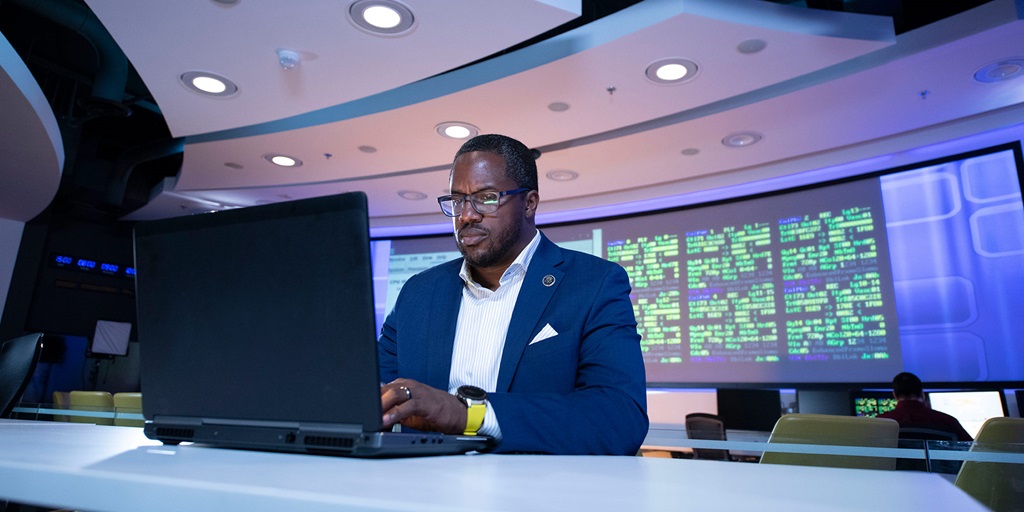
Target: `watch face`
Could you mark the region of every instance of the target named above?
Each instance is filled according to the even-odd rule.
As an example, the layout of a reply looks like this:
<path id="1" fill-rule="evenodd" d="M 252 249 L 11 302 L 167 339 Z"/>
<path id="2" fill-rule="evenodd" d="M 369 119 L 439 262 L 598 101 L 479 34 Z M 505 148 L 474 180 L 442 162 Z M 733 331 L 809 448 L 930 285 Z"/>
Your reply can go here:
<path id="1" fill-rule="evenodd" d="M 466 386 L 462 386 L 458 389 L 458 393 L 461 397 L 472 400 L 485 400 L 488 394 L 482 389 L 478 387 L 474 386 Z"/>

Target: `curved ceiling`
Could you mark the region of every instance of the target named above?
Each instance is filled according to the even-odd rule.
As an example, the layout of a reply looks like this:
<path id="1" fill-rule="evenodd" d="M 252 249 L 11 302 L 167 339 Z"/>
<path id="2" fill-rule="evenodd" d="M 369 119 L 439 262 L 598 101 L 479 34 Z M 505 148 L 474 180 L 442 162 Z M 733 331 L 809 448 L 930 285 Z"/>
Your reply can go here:
<path id="1" fill-rule="evenodd" d="M 506 133 L 541 151 L 541 224 L 598 208 L 626 211 L 634 204 L 811 170 L 817 165 L 843 164 L 843 150 L 900 139 L 916 145 L 929 140 L 914 135 L 942 126 L 1017 109 L 1024 103 L 1024 79 L 980 83 L 973 74 L 985 65 L 1024 55 L 1024 25 L 1020 0 L 996 0 L 897 36 L 892 17 L 822 10 L 759 0 L 648 0 L 515 51 L 501 52 L 579 17 L 581 1 L 402 1 L 415 14 L 415 25 L 403 35 L 375 36 L 355 26 L 346 16 L 351 0 L 309 0 L 301 5 L 255 0 L 206 0 L 152 1 L 84 0 L 136 69 L 184 153 L 179 173 L 158 183 L 149 202 L 123 219 L 150 219 L 357 190 L 369 195 L 371 224 L 377 233 L 438 232 L 448 228 L 433 199 L 446 192 L 449 161 L 462 141 L 440 137 L 438 124 L 455 120 L 475 125 L 483 133 Z M 239 92 L 228 97 L 207 97 L 185 88 L 179 77 L 188 71 L 208 71 L 234 80 Z M 692 77 L 677 84 L 655 83 L 644 73 L 650 64 L 666 58 L 684 58 L 697 65 Z M 756 132 L 759 142 L 729 148 L 722 142 L 740 132 Z M 300 167 L 278 168 L 264 157 L 279 153 L 302 160 Z M 299 63 L 288 70 L 279 63 L 280 50 L 293 51 Z"/>
<path id="2" fill-rule="evenodd" d="M 0 33 L 0 103 L 3 107 L 0 119 L 0 155 L 4 155 L 0 165 L 0 218 L 26 222 L 47 207 L 56 193 L 64 163 L 64 149 L 56 119 L 39 87 L 26 66 L 5 37 Z"/>

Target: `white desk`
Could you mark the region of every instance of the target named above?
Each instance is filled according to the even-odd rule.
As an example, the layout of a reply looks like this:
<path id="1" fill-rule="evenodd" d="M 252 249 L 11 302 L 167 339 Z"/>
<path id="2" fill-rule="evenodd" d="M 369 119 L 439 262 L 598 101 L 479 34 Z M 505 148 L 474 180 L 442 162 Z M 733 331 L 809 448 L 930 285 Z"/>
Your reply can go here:
<path id="1" fill-rule="evenodd" d="M 916 472 L 894 472 L 633 457 L 477 455 L 380 460 L 363 460 L 334 457 L 217 449 L 193 446 L 165 447 L 146 439 L 139 428 L 0 420 L 0 496 L 15 502 L 98 511 L 161 511 L 244 510 L 248 512 L 292 510 L 314 511 L 363 510 L 468 511 L 584 510 L 588 511 L 709 510 L 864 511 L 955 510 L 959 512 L 982 511 L 986 509 L 938 475 Z"/>

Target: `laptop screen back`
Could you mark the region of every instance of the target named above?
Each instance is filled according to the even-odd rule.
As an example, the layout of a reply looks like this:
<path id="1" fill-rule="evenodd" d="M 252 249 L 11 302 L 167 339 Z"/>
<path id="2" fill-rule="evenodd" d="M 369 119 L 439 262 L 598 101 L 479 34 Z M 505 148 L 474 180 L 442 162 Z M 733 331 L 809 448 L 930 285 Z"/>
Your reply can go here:
<path id="1" fill-rule="evenodd" d="M 361 192 L 139 223 L 135 229 L 136 280 L 144 415 L 148 420 L 157 415 L 263 421 L 308 422 L 360 425 L 364 431 L 379 430 L 381 418 L 366 197 Z"/>

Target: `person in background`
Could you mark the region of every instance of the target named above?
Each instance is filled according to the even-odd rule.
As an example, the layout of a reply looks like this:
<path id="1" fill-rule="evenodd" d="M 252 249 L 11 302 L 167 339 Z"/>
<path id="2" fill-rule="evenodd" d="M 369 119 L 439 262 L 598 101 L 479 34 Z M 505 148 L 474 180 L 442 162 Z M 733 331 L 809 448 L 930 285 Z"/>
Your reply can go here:
<path id="1" fill-rule="evenodd" d="M 645 374 L 627 274 L 621 266 L 591 255 L 558 247 L 535 227 L 535 217 L 540 203 L 535 156 L 523 143 L 502 135 L 480 135 L 466 142 L 456 153 L 450 175 L 450 194 L 438 198 L 442 212 L 453 219 L 455 242 L 463 257 L 429 269 L 408 279 L 382 328 L 378 345 L 385 427 L 399 423 L 413 429 L 458 434 L 482 433 L 497 440 L 495 452 L 635 455 L 648 431 Z"/>
<path id="2" fill-rule="evenodd" d="M 924 428 L 938 430 L 955 434 L 960 441 L 973 441 L 972 437 L 953 416 L 931 409 L 926 400 L 922 383 L 916 375 L 904 371 L 893 378 L 893 394 L 897 401 L 896 407 L 891 411 L 880 414 L 876 417 L 894 419 L 899 423 L 901 428 Z"/>

